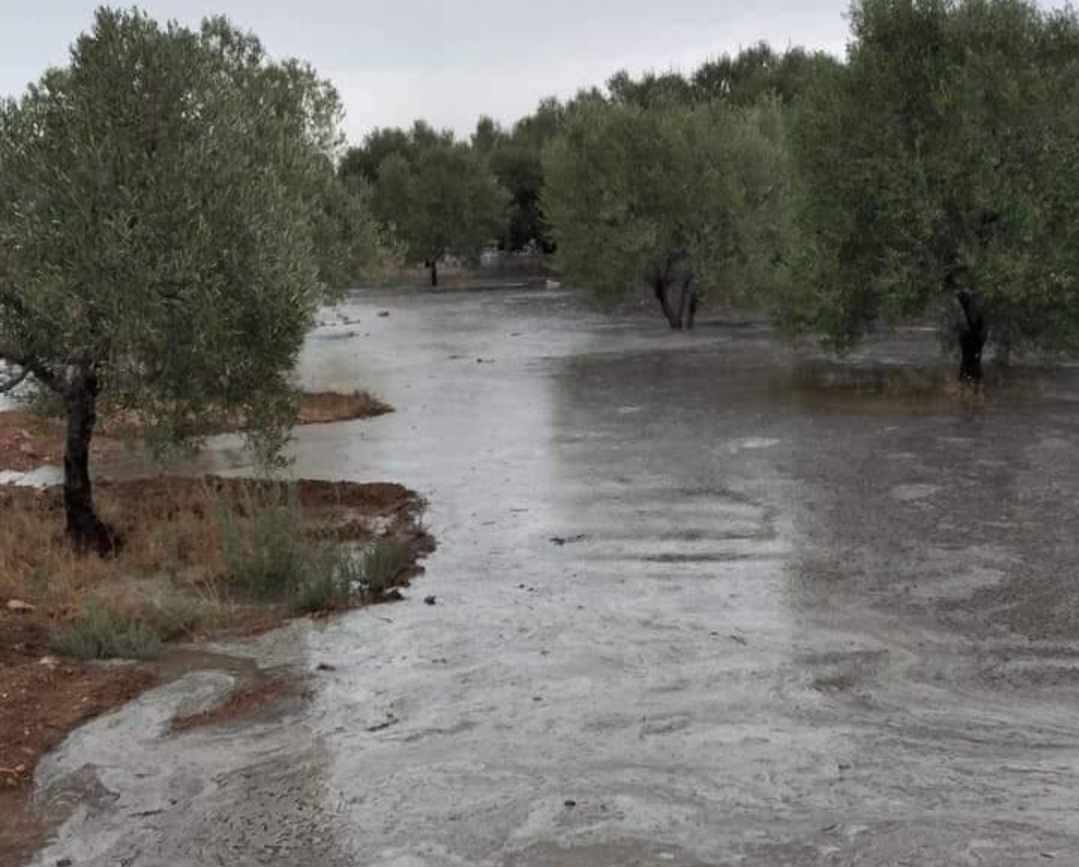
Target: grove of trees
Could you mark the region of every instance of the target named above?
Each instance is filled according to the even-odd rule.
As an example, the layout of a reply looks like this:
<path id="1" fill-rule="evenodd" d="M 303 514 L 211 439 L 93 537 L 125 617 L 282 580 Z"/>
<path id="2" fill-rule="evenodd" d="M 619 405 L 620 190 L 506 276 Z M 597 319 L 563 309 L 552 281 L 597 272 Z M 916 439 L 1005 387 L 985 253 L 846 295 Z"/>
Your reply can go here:
<path id="1" fill-rule="evenodd" d="M 107 552 L 116 540 L 95 512 L 89 469 L 90 446 L 99 412 L 129 413 L 159 445 L 193 441 L 239 417 L 260 455 L 271 462 L 283 443 L 295 403 L 288 379 L 317 305 L 383 259 L 388 249 L 428 268 L 434 285 L 443 256 L 475 260 L 486 247 L 547 252 L 566 282 L 610 301 L 647 287 L 672 328 L 692 327 L 697 306 L 707 299 L 768 312 L 788 334 L 811 334 L 844 351 L 875 328 L 935 316 L 958 353 L 961 380 L 979 382 L 987 345 L 1001 358 L 1016 350 L 1073 351 L 1079 347 L 1079 18 L 1071 7 L 1047 12 L 1030 0 L 854 0 L 846 60 L 795 48 L 779 54 L 763 44 L 711 60 L 691 74 L 618 74 L 565 102 L 551 98 L 507 129 L 482 116 L 468 142 L 418 121 L 409 129 L 376 129 L 348 151 L 340 131 L 342 109 L 336 90 L 303 62 L 270 60 L 256 38 L 215 17 L 195 29 L 158 24 L 139 11 L 98 10 L 91 31 L 74 42 L 67 65 L 49 70 L 19 98 L 0 103 L 0 393 L 26 381 L 54 395 L 66 412 L 65 501 L 69 534 L 79 546 Z"/>
<path id="2" fill-rule="evenodd" d="M 567 280 L 610 298 L 649 284 L 672 327 L 692 324 L 692 310 L 702 294 L 769 312 L 788 334 L 813 333 L 838 350 L 848 349 L 873 328 L 933 317 L 956 348 L 962 381 L 981 382 L 983 350 L 990 341 L 1002 360 L 1014 350 L 1074 351 L 1079 343 L 1079 189 L 1079 19 L 1071 7 L 1047 12 L 1028 0 L 857 0 L 851 7 L 851 37 L 845 62 L 795 49 L 779 55 L 763 44 L 708 62 L 687 78 L 677 73 L 613 76 L 604 91 L 583 91 L 565 107 L 562 133 L 544 150 L 543 215 Z M 667 296 L 673 282 L 687 287 L 678 309 Z"/>

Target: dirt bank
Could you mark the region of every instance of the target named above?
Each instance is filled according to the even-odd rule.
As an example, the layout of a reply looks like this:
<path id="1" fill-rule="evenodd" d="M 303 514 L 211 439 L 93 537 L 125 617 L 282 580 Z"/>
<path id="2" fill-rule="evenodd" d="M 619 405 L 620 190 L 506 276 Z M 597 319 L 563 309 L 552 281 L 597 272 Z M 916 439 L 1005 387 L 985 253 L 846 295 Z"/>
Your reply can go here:
<path id="1" fill-rule="evenodd" d="M 17 613 L 0 608 L 0 867 L 21 864 L 34 851 L 44 831 L 43 823 L 27 809 L 25 801 L 33 771 L 40 756 L 60 742 L 78 724 L 126 701 L 156 682 L 156 674 L 149 666 L 100 667 L 54 657 L 48 650 L 50 622 L 46 612 Z"/>
<path id="2" fill-rule="evenodd" d="M 317 424 L 360 419 L 373 417 L 394 411 L 391 406 L 366 392 L 358 391 L 349 394 L 344 394 L 333 392 L 305 393 L 302 398 L 297 422 L 302 425 Z"/>
<path id="3" fill-rule="evenodd" d="M 47 418 L 25 410 L 0 411 L 0 471 L 26 472 L 42 465 L 61 465 L 63 460 L 65 427 L 62 419 Z M 393 411 L 391 406 L 364 391 L 356 391 L 349 394 L 330 392 L 306 393 L 301 396 L 297 422 L 300 426 L 375 417 Z M 132 431 L 131 425 L 116 420 L 104 422 L 93 442 L 93 455 L 100 457 L 119 451 Z"/>
<path id="4" fill-rule="evenodd" d="M 125 539 L 123 550 L 113 560 L 74 556 L 64 542 L 62 490 L 0 486 L 0 849 L 13 864 L 32 850 L 37 826 L 23 805 L 37 760 L 80 722 L 124 703 L 155 682 L 174 676 L 167 658 L 151 663 L 102 665 L 65 658 L 56 652 L 56 634 L 74 621 L 90 602 L 161 631 L 164 640 L 199 641 L 212 636 L 259 632 L 282 623 L 293 611 L 283 603 L 247 599 L 230 591 L 221 514 L 228 512 L 239 527 L 267 503 L 289 496 L 302 520 L 302 536 L 320 543 L 393 544 L 402 556 L 380 596 L 393 595 L 393 587 L 405 585 L 422 569 L 418 561 L 434 547 L 419 521 L 424 501 L 400 485 L 385 483 L 361 484 L 303 480 L 288 488 L 282 484 L 238 479 L 164 477 L 126 482 L 101 482 L 98 487 L 99 508 Z M 220 708 L 180 722 L 179 728 L 208 724 L 246 714 L 279 697 L 288 685 L 275 680 L 250 682 Z M 373 597 L 360 595 L 350 602 L 363 605 Z"/>

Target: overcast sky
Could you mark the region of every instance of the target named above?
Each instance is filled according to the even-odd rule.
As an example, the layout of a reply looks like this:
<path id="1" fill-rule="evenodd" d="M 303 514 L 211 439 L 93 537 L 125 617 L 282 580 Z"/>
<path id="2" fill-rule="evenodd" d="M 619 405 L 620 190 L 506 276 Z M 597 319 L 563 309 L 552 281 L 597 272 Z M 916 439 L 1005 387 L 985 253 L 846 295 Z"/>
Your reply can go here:
<path id="1" fill-rule="evenodd" d="M 417 116 L 467 135 L 484 112 L 507 125 L 529 112 L 546 95 L 571 96 L 579 87 L 602 83 L 617 69 L 690 72 L 706 59 L 764 39 L 780 49 L 796 44 L 843 55 L 847 35 L 846 0 L 555 0 L 517 5 L 500 0 L 292 0 L 143 0 L 137 3 L 160 21 L 172 18 L 193 26 L 206 14 L 225 13 L 238 25 L 257 34 L 274 57 L 294 56 L 307 60 L 338 86 L 347 112 L 346 131 L 355 142 L 374 126 L 408 126 Z M 48 65 L 65 62 L 68 44 L 91 23 L 93 0 L 0 0 L 0 95 L 16 95 Z M 129 6 L 133 0 L 118 0 L 116 5 Z"/>

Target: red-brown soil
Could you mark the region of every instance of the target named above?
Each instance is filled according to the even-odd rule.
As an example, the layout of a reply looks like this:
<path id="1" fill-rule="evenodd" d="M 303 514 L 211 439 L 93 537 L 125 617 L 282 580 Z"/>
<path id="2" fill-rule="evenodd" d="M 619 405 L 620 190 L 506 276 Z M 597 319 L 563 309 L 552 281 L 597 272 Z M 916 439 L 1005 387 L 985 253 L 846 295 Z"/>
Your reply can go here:
<path id="1" fill-rule="evenodd" d="M 0 469 L 24 472 L 45 464 L 62 465 L 64 448 L 64 422 L 59 419 L 43 417 L 25 410 L 0 411 Z M 366 392 L 358 391 L 349 394 L 327 392 L 301 394 L 297 424 L 304 425 L 368 418 L 394 411 L 391 406 Z M 110 422 L 106 420 L 93 440 L 93 454 L 98 457 L 119 451 L 123 445 L 123 433 L 131 433 L 131 426 L 116 420 Z"/>

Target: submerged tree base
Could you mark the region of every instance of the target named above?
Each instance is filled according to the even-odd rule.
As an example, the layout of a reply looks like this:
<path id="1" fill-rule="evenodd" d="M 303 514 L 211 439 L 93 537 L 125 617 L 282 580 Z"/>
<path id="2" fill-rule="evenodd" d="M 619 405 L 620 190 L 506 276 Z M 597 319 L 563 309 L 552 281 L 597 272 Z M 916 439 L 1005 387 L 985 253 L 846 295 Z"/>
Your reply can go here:
<path id="1" fill-rule="evenodd" d="M 671 329 L 691 331 L 694 327 L 696 313 L 699 301 L 697 293 L 689 282 L 681 287 L 677 310 L 671 300 L 671 285 L 660 278 L 653 283 L 654 294 L 660 305 L 661 310 Z"/>

